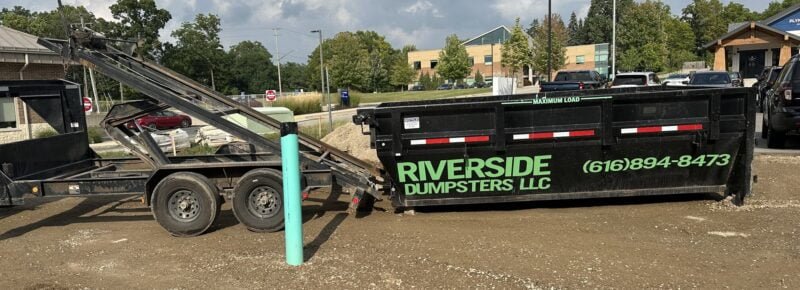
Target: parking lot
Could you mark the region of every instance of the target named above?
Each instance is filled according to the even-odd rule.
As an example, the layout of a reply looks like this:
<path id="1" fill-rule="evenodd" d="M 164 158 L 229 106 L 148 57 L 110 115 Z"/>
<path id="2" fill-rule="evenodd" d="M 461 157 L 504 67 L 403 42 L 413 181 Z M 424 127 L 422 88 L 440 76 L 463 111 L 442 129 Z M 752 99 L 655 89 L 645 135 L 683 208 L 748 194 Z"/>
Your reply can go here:
<path id="1" fill-rule="evenodd" d="M 800 267 L 800 203 L 794 193 L 800 182 L 795 176 L 800 157 L 781 155 L 757 155 L 753 168 L 758 180 L 745 207 L 732 207 L 715 195 L 700 195 L 529 203 L 525 204 L 434 208 L 409 216 L 394 214 L 386 202 L 378 202 L 379 209 L 367 216 L 347 216 L 345 198 L 328 202 L 324 193 L 316 193 L 303 205 L 306 265 L 296 268 L 284 264 L 282 233 L 254 234 L 237 224 L 227 203 L 212 232 L 190 239 L 171 237 L 154 222 L 149 210 L 136 199 L 122 197 L 33 199 L 23 206 L 0 210 L 0 265 L 7 273 L 0 283 L 2 288 L 226 288 L 307 288 L 337 285 L 341 288 L 598 288 L 797 288 L 800 283 L 796 268 Z"/>

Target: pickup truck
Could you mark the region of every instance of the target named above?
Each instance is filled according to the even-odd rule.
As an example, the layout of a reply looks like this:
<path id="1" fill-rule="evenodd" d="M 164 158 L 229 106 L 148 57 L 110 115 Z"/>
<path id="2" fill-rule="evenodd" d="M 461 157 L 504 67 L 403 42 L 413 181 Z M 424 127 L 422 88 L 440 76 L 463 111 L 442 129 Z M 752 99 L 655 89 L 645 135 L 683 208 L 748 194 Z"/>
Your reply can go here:
<path id="1" fill-rule="evenodd" d="M 605 78 L 595 71 L 591 70 L 575 70 L 571 71 L 559 71 L 552 82 L 542 82 L 540 85 L 540 92 L 566 91 L 593 89 L 604 88 L 606 82 Z"/>

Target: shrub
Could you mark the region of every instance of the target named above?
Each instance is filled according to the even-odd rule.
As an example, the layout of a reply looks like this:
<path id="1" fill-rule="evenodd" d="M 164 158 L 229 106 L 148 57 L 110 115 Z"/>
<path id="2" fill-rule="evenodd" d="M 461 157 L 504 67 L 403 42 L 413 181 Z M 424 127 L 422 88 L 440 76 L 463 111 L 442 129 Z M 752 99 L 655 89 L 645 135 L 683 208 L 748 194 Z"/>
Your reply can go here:
<path id="1" fill-rule="evenodd" d="M 94 127 L 90 127 L 92 128 L 88 128 L 87 132 L 88 138 L 90 144 L 100 143 L 103 142 L 103 135 L 105 134 L 100 128 Z"/>
<path id="2" fill-rule="evenodd" d="M 299 96 L 285 97 L 278 100 L 273 103 L 273 107 L 285 107 L 292 111 L 296 115 L 300 115 L 312 113 L 317 113 L 322 111 L 318 95 L 308 94 Z"/>
<path id="3" fill-rule="evenodd" d="M 43 138 L 55 136 L 59 135 L 58 132 L 51 128 L 42 128 L 34 132 L 34 138 Z"/>

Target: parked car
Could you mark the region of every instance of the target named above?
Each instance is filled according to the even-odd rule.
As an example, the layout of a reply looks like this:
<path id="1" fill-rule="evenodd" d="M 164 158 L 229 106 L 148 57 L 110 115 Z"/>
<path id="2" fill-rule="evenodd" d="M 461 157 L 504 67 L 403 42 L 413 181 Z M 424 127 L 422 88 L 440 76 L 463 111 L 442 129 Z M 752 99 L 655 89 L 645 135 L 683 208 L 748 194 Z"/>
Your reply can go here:
<path id="1" fill-rule="evenodd" d="M 659 86 L 660 82 L 658 78 L 655 73 L 651 72 L 631 72 L 629 73 L 623 73 L 617 74 L 611 84 L 611 88 L 639 87 L 654 86 Z"/>
<path id="2" fill-rule="evenodd" d="M 793 131 L 797 131 L 800 127 L 800 55 L 795 55 L 788 61 L 784 65 L 780 73 L 775 78 L 773 84 L 767 91 L 763 100 L 763 107 L 762 138 L 767 138 L 767 147 L 772 148 L 780 148 L 784 146 L 786 133 Z"/>
<path id="3" fill-rule="evenodd" d="M 664 80 L 662 84 L 664 85 L 671 86 L 683 86 L 687 85 L 690 79 L 688 74 L 671 74 Z"/>
<path id="4" fill-rule="evenodd" d="M 540 92 L 563 91 L 579 90 L 590 89 L 596 89 L 605 87 L 607 80 L 594 70 L 573 70 L 569 71 L 559 71 L 552 82 L 540 82 Z"/>
<path id="5" fill-rule="evenodd" d="M 753 86 L 756 90 L 756 98 L 759 111 L 763 111 L 763 99 L 767 92 L 773 85 L 778 76 L 782 72 L 783 67 L 777 66 L 772 67 L 766 67 L 758 77 L 756 82 Z"/>
<path id="6" fill-rule="evenodd" d="M 151 113 L 134 121 L 139 127 L 146 128 L 150 130 L 191 127 L 192 121 L 190 117 L 186 115 L 180 114 L 170 111 L 160 111 Z M 138 128 L 133 122 L 129 122 L 126 127 L 133 129 Z"/>
<path id="7" fill-rule="evenodd" d="M 414 85 L 412 86 L 411 86 L 409 90 L 412 91 L 425 91 L 424 86 L 420 85 Z"/>
<path id="8" fill-rule="evenodd" d="M 438 88 L 437 86 L 437 90 L 449 90 L 453 89 L 453 84 L 447 83 L 443 84 L 441 84 Z"/>
<path id="9" fill-rule="evenodd" d="M 457 89 L 465 89 L 469 87 L 464 83 L 458 83 L 460 84 L 456 84 L 454 88 Z"/>
<path id="10" fill-rule="evenodd" d="M 743 79 L 740 73 L 738 72 L 729 72 L 729 76 L 731 79 L 732 83 L 734 87 L 743 87 L 744 85 Z"/>
<path id="11" fill-rule="evenodd" d="M 717 87 L 724 88 L 730 88 L 734 86 L 731 80 L 730 76 L 727 72 L 717 71 L 703 71 L 701 72 L 696 72 L 692 74 L 689 83 L 690 86 Z"/>

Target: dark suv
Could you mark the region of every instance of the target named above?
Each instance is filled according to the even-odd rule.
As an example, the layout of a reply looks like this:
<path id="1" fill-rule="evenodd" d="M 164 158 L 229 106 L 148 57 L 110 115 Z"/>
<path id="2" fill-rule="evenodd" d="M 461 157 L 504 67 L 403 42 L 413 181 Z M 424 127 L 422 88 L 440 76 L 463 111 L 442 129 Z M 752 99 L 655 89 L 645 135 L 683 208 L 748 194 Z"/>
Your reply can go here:
<path id="1" fill-rule="evenodd" d="M 800 55 L 795 55 L 784 65 L 782 70 L 764 96 L 762 105 L 764 112 L 762 126 L 762 138 L 767 138 L 767 146 L 770 148 L 780 148 L 784 146 L 785 140 L 785 136 L 788 132 L 800 129 Z"/>
<path id="2" fill-rule="evenodd" d="M 778 66 L 772 67 L 766 67 L 758 77 L 756 83 L 752 86 L 756 88 L 757 92 L 756 98 L 759 109 L 759 111 L 763 111 L 762 102 L 768 91 L 773 85 L 778 76 L 782 72 L 782 67 Z"/>

